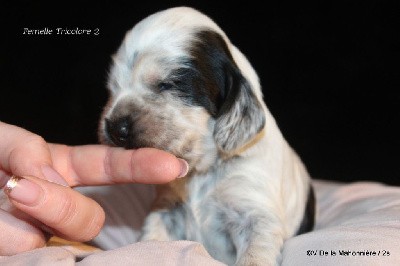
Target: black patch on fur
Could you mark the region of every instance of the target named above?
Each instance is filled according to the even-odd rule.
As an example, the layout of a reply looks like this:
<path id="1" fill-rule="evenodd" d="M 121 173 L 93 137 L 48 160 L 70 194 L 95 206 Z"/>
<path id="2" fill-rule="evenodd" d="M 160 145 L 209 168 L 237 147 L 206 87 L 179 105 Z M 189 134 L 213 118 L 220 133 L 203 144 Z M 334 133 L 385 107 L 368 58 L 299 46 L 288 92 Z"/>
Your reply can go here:
<path id="1" fill-rule="evenodd" d="M 312 186 L 310 183 L 310 187 L 307 201 L 305 211 L 303 218 L 303 219 L 297 232 L 297 235 L 305 233 L 310 231 L 314 228 L 315 220 L 315 211 L 316 207 L 315 194 Z"/>
<path id="2" fill-rule="evenodd" d="M 196 105 L 204 107 L 217 121 L 214 134 L 221 149 L 228 152 L 241 146 L 254 137 L 265 126 L 265 117 L 263 113 L 262 107 L 254 93 L 250 84 L 242 74 L 235 62 L 225 41 L 220 34 L 212 30 L 204 29 L 194 34 L 193 41 L 189 49 L 190 57 L 181 59 L 183 63 L 184 67 L 173 72 L 171 76 L 177 76 L 180 83 L 176 87 L 176 91 L 182 90 L 176 95 L 182 98 L 191 105 Z M 226 125 L 230 125 L 230 128 L 226 129 Z M 226 134 L 227 130 L 233 134 Z"/>
<path id="3" fill-rule="evenodd" d="M 223 37 L 219 33 L 206 29 L 195 32 L 194 40 L 189 50 L 190 57 L 184 57 L 180 59 L 182 67 L 172 71 L 165 81 L 160 81 L 159 86 L 161 85 L 160 91 L 163 91 L 165 87 L 174 93 L 189 105 L 195 105 L 204 107 L 214 118 L 229 112 L 231 107 L 238 98 L 240 90 L 247 91 L 242 94 L 249 97 L 255 97 L 250 85 L 246 79 L 241 73 L 235 62 Z M 246 110 L 247 106 L 243 106 L 243 115 L 252 110 Z"/>
<path id="4" fill-rule="evenodd" d="M 233 102 L 235 93 L 228 93 L 231 90 L 233 79 L 237 79 L 241 74 L 234 62 L 227 45 L 221 35 L 211 30 L 201 30 L 195 34 L 194 39 L 189 51 L 190 56 L 186 58 L 181 58 L 183 67 L 175 70 L 170 74 L 167 81 L 173 84 L 173 91 L 189 105 L 195 105 L 204 107 L 213 117 L 217 116 L 228 94 L 230 95 L 229 100 Z M 239 89 L 237 87 L 232 89 Z"/>

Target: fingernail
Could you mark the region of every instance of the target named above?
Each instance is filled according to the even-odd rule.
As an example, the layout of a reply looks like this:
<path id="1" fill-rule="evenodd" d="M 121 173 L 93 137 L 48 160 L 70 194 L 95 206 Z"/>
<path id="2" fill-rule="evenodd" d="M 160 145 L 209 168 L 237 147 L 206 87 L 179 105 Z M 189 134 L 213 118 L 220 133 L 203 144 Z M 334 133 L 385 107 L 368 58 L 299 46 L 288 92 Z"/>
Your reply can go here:
<path id="1" fill-rule="evenodd" d="M 187 162 L 185 160 L 178 158 L 179 162 L 180 160 L 181 167 L 181 171 L 179 176 L 178 177 L 178 178 L 182 178 L 182 177 L 186 176 L 189 170 L 189 166 Z"/>
<path id="2" fill-rule="evenodd" d="M 63 186 L 69 186 L 68 184 L 62 176 L 55 170 L 50 166 L 49 165 L 45 165 L 41 167 L 43 175 L 45 176 L 46 180 Z"/>
<path id="3" fill-rule="evenodd" d="M 29 180 L 22 177 L 16 176 L 12 176 L 10 180 L 7 183 L 4 189 L 5 193 L 13 200 L 19 203 L 29 206 L 33 206 L 37 204 L 40 199 L 43 192 L 41 187 Z"/>

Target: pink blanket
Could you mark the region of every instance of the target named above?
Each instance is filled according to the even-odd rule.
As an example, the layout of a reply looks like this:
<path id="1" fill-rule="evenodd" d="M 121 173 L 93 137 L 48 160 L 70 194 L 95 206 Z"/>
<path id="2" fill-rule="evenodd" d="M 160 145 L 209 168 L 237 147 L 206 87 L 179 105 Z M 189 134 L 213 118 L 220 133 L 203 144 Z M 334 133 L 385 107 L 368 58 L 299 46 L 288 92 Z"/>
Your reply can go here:
<path id="1" fill-rule="evenodd" d="M 394 265 L 400 265 L 400 188 L 388 186 L 371 182 L 361 182 L 345 184 L 315 180 L 314 184 L 317 197 L 317 221 L 315 231 L 297 236 L 287 240 L 282 251 L 282 265 Z M 95 249 L 70 243 L 58 243 L 57 246 L 47 247 L 8 257 L 0 257 L 0 265 L 154 265 L 224 265 L 211 258 L 201 244 L 189 241 L 155 242 L 157 241 L 135 243 L 138 235 L 138 231 L 148 210 L 155 191 L 151 186 L 139 185 L 125 185 L 121 186 L 84 188 L 78 190 L 93 197 L 105 208 L 107 215 L 106 225 L 98 237 L 90 244 L 99 247 Z"/>

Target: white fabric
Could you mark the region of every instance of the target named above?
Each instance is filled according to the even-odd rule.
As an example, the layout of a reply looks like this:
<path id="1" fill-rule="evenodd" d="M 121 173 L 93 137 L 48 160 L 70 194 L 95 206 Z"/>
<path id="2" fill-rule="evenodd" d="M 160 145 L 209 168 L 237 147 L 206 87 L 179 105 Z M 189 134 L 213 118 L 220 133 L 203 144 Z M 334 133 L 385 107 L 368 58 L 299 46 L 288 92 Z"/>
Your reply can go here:
<path id="1" fill-rule="evenodd" d="M 282 265 L 386 265 L 400 265 L 400 188 L 388 186 L 371 182 L 362 182 L 346 184 L 314 180 L 317 202 L 317 223 L 314 231 L 306 234 L 296 236 L 286 241 L 282 253 Z M 154 197 L 154 191 L 151 186 L 141 185 L 120 185 L 109 187 L 95 187 L 78 189 L 94 198 L 105 208 L 107 215 L 105 227 L 92 244 L 108 251 L 95 252 L 89 255 L 75 248 L 67 247 L 48 247 L 8 257 L 0 257 L 0 265 L 145 265 L 205 265 L 209 266 L 221 264 L 209 256 L 204 248 L 198 243 L 187 241 L 159 242 L 144 242 L 133 244 L 137 238 L 139 229 Z"/>

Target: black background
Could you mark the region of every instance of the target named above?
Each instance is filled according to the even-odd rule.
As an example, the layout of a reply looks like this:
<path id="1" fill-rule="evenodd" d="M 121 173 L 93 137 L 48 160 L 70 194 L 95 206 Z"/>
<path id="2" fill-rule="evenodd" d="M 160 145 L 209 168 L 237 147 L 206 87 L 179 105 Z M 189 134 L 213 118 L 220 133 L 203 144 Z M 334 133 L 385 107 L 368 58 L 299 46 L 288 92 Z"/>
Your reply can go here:
<path id="1" fill-rule="evenodd" d="M 400 99 L 398 65 L 400 61 L 399 28 L 396 24 L 400 9 L 396 1 L 347 1 L 318 4 L 299 1 L 295 4 L 282 1 L 255 5 L 248 1 L 232 3 L 217 1 L 114 1 L 93 3 L 28 1 L 11 5 L 1 2 L 0 10 L 3 21 L 1 26 L 0 105 L 0 120 L 20 126 L 41 135 L 50 142 L 59 142 L 73 145 L 97 143 L 97 122 L 107 98 L 106 80 L 111 54 L 115 52 L 122 40 L 126 31 L 147 15 L 166 8 L 181 5 L 192 6 L 204 12 L 216 21 L 227 34 L 231 40 L 250 60 L 260 77 L 266 103 L 288 141 L 303 159 L 313 178 L 347 181 L 374 180 L 389 184 L 400 185 L 399 105 Z M 45 27 L 52 29 L 61 28 L 99 29 L 99 36 L 23 35 L 23 28 L 40 29 Z"/>

